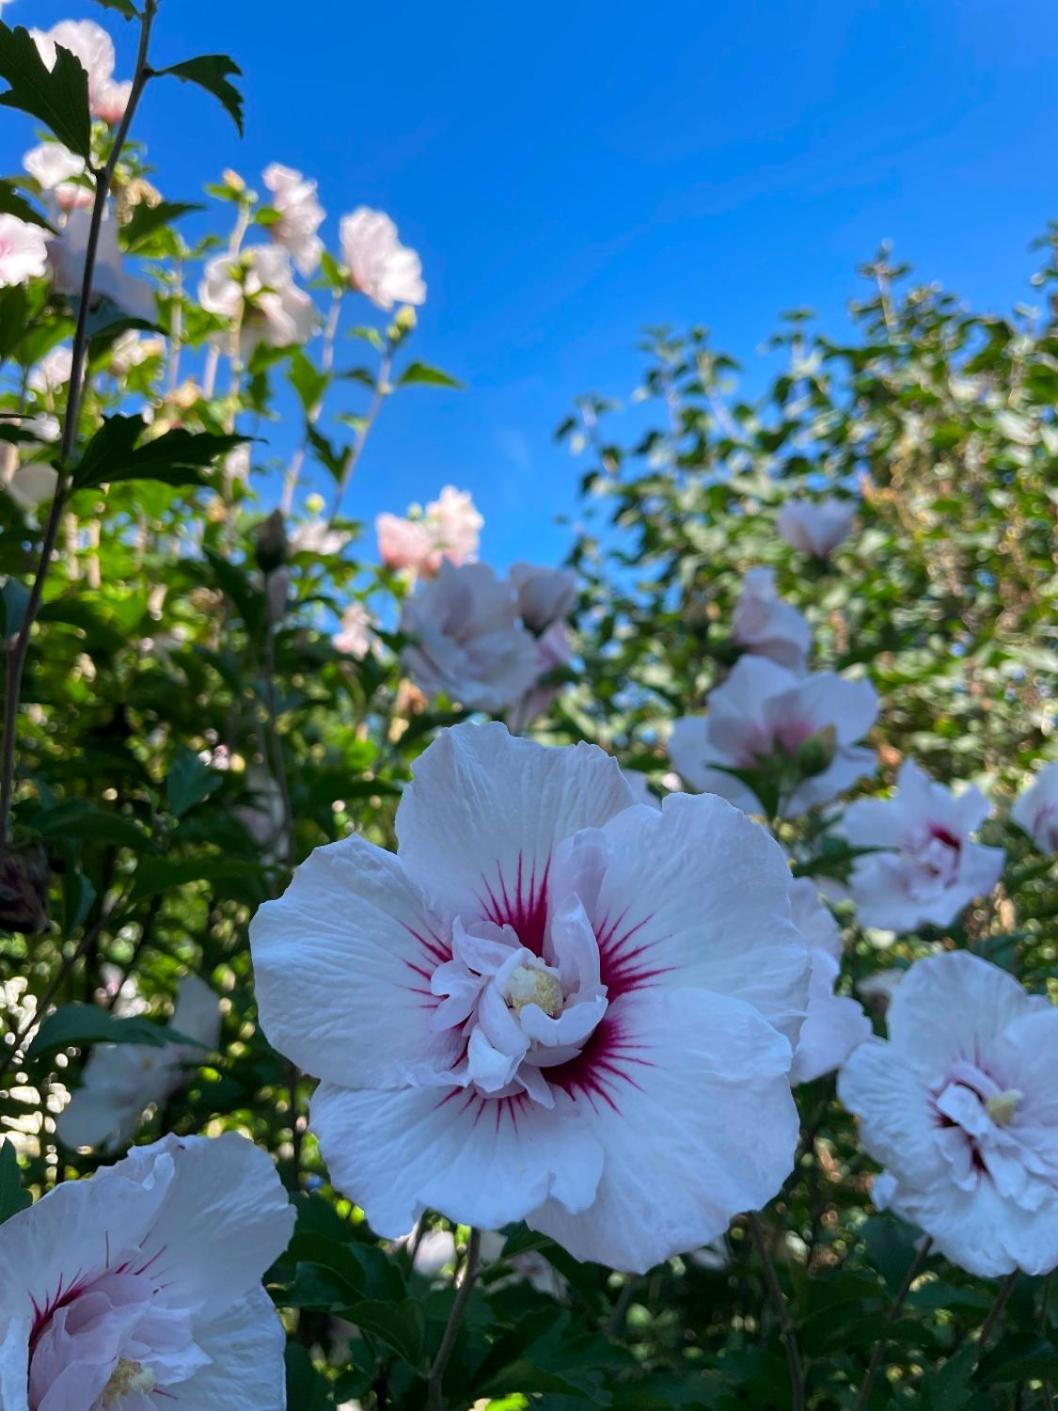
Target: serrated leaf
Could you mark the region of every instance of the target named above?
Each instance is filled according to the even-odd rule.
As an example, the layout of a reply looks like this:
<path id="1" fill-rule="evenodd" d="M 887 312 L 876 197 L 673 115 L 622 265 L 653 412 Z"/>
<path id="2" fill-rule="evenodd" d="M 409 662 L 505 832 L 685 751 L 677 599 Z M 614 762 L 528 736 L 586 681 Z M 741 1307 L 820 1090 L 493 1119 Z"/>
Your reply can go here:
<path id="1" fill-rule="evenodd" d="M 10 214 L 26 223 L 33 224 L 53 232 L 53 228 L 44 216 L 35 209 L 30 203 L 15 187 L 13 182 L 6 180 L 0 180 L 0 214 Z"/>
<path id="2" fill-rule="evenodd" d="M 153 206 L 141 204 L 136 207 L 131 218 L 122 229 L 124 248 L 131 253 L 141 248 L 158 230 L 183 216 L 204 209 L 200 204 L 162 201 Z"/>
<path id="3" fill-rule="evenodd" d="M 410 1298 L 398 1302 L 364 1301 L 349 1308 L 346 1317 L 360 1328 L 376 1337 L 412 1367 L 422 1368 L 425 1325 L 422 1307 Z"/>
<path id="4" fill-rule="evenodd" d="M 0 75 L 9 85 L 9 90 L 0 96 L 0 105 L 20 110 L 43 122 L 66 147 L 87 160 L 91 160 L 91 123 L 89 110 L 87 73 L 79 61 L 69 50 L 57 45 L 54 69 L 49 70 L 29 32 L 22 25 L 12 29 L 0 21 Z"/>
<path id="5" fill-rule="evenodd" d="M 246 439 L 236 435 L 217 435 L 205 432 L 193 433 L 182 428 L 173 429 L 154 439 L 138 444 L 147 426 L 142 416 L 117 416 L 106 418 L 85 450 L 73 476 L 73 489 L 96 488 L 107 483 L 139 479 L 157 480 L 170 485 L 197 485 L 205 483 L 203 472 Z"/>
<path id="6" fill-rule="evenodd" d="M 37 1059 L 68 1047 L 84 1047 L 99 1044 L 138 1044 L 161 1048 L 175 1042 L 191 1044 L 201 1048 L 201 1044 L 174 1030 L 139 1016 L 128 1018 L 119 1018 L 95 1004 L 71 1003 L 61 1006 L 45 1019 L 27 1052 L 26 1059 Z"/>
<path id="7" fill-rule="evenodd" d="M 235 122 L 239 133 L 243 135 L 243 96 L 229 81 L 231 75 L 241 75 L 241 70 L 229 56 L 212 54 L 199 56 L 157 72 L 159 76 L 172 76 L 184 82 L 193 83 L 209 92 L 218 99 Z"/>
<path id="8" fill-rule="evenodd" d="M 223 783 L 223 775 L 204 764 L 195 752 L 183 747 L 178 753 L 166 779 L 166 797 L 169 810 L 175 817 L 181 817 L 191 808 L 214 792 Z"/>
<path id="9" fill-rule="evenodd" d="M 457 379 L 437 368 L 421 362 L 413 362 L 406 367 L 397 380 L 397 386 L 425 385 L 444 387 L 456 390 L 462 390 L 464 385 Z"/>
<path id="10" fill-rule="evenodd" d="M 15 1214 L 31 1205 L 32 1201 L 30 1194 L 23 1189 L 16 1153 L 13 1144 L 9 1138 L 0 1145 L 0 1225 Z"/>
<path id="11" fill-rule="evenodd" d="M 329 383 L 329 377 L 327 373 L 317 368 L 302 351 L 298 350 L 290 359 L 289 380 L 297 393 L 303 409 L 307 414 L 311 414 L 312 410 L 319 402 Z"/>
<path id="12" fill-rule="evenodd" d="M 127 20 L 138 18 L 139 12 L 131 0 L 95 0 L 98 4 L 105 8 L 116 11 Z"/>

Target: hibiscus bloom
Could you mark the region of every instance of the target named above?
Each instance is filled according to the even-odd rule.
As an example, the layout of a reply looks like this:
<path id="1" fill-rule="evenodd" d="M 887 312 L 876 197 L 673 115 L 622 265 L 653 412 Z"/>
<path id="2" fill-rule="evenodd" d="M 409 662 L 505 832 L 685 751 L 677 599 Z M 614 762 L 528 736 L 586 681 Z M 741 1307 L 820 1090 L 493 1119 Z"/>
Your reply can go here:
<path id="1" fill-rule="evenodd" d="M 517 594 L 518 610 L 524 624 L 534 633 L 543 634 L 556 623 L 565 621 L 572 611 L 577 595 L 577 576 L 572 570 L 542 567 L 520 562 L 511 567 L 509 576 Z"/>
<path id="2" fill-rule="evenodd" d="M 295 284 L 288 253 L 279 245 L 254 247 L 234 258 L 228 254 L 219 255 L 207 263 L 199 289 L 199 301 L 206 310 L 238 322 L 243 356 L 247 356 L 259 344 L 282 347 L 305 343 L 314 333 L 318 313 L 310 296 Z"/>
<path id="3" fill-rule="evenodd" d="M 92 281 L 92 294 L 95 299 L 107 298 L 127 315 L 152 323 L 156 314 L 153 288 L 148 283 L 128 274 L 118 242 L 116 222 L 105 216 L 100 228 Z M 76 209 L 71 211 L 58 237 L 51 242 L 48 253 L 54 290 L 79 299 L 82 289 L 92 212 L 86 209 Z"/>
<path id="4" fill-rule="evenodd" d="M 22 221 L 10 214 L 0 213 L 0 288 L 23 284 L 46 273 L 48 250 L 46 233 L 41 227 Z"/>
<path id="5" fill-rule="evenodd" d="M 480 531 L 484 523 L 469 492 L 458 491 L 454 486 L 444 486 L 436 501 L 428 503 L 424 512 L 418 518 L 404 518 L 388 513 L 380 514 L 376 520 L 379 550 L 383 563 L 393 570 L 410 572 L 413 576 L 426 577 L 434 575 L 445 560 L 457 565 L 474 560 L 477 551 Z"/>
<path id="6" fill-rule="evenodd" d="M 537 641 L 518 623 L 515 593 L 509 583 L 500 579 L 484 564 L 453 565 L 445 560 L 436 579 L 421 583 L 404 604 L 400 629 L 411 640 L 404 652 L 404 665 L 415 683 L 430 696 L 442 693 L 472 709 L 499 711 L 512 704 L 534 685 L 539 669 Z"/>
<path id="7" fill-rule="evenodd" d="M 78 59 L 88 76 L 89 104 L 92 115 L 112 125 L 118 122 L 124 114 L 131 94 L 131 82 L 115 82 L 113 76 L 116 60 L 114 46 L 108 34 L 94 21 L 61 21 L 46 32 L 32 28 L 30 32 L 45 65 L 50 69 L 55 67 L 57 46 L 68 50 Z"/>
<path id="8" fill-rule="evenodd" d="M 268 227 L 269 236 L 288 251 L 298 271 L 305 277 L 312 275 L 319 266 L 324 247 L 317 232 L 326 216 L 317 198 L 317 183 L 304 177 L 301 172 L 273 162 L 265 170 L 263 176 L 264 184 L 273 194 L 271 205 L 279 214 L 280 220 Z"/>
<path id="9" fill-rule="evenodd" d="M 990 803 L 975 786 L 957 795 L 932 779 L 912 760 L 901 765 L 893 798 L 858 800 L 848 807 L 838 828 L 850 845 L 878 850 L 856 858 L 848 882 L 862 925 L 900 932 L 912 931 L 924 925 L 948 926 L 973 898 L 989 893 L 1000 879 L 1005 859 L 1005 850 L 971 842 L 971 835 L 990 813 Z"/>
<path id="10" fill-rule="evenodd" d="M 146 1107 L 163 1103 L 186 1082 L 192 1070 L 216 1047 L 221 1029 L 218 996 L 199 978 L 190 974 L 179 982 L 172 1022 L 173 1030 L 197 1042 L 190 1044 L 175 1042 L 159 1047 L 132 1044 L 102 1045 L 95 1047 L 84 1068 L 83 1082 L 57 1120 L 56 1131 L 61 1140 L 70 1148 L 97 1147 L 109 1153 L 123 1149 L 133 1140 Z"/>
<path id="11" fill-rule="evenodd" d="M 332 638 L 334 649 L 359 661 L 378 650 L 378 639 L 375 631 L 376 623 L 370 612 L 362 602 L 354 601 L 349 604 L 342 615 L 339 632 Z"/>
<path id="12" fill-rule="evenodd" d="M 847 538 L 856 515 L 856 503 L 835 498 L 827 498 L 819 501 L 791 500 L 782 505 L 776 520 L 776 528 L 784 540 L 797 550 L 824 559 Z"/>
<path id="13" fill-rule="evenodd" d="M 805 673 L 812 640 L 811 629 L 807 620 L 797 608 L 781 599 L 776 591 L 774 569 L 762 567 L 748 571 L 732 620 L 732 640 L 747 652 L 768 658 L 799 674 Z"/>
<path id="14" fill-rule="evenodd" d="M 71 152 L 58 142 L 45 142 L 27 152 L 23 159 L 23 165 L 28 174 L 36 179 L 42 191 L 53 194 L 55 203 L 61 212 L 93 205 L 93 191 L 91 185 L 80 180 L 86 177 L 87 166 L 83 158 Z"/>
<path id="15" fill-rule="evenodd" d="M 422 305 L 426 298 L 426 286 L 421 276 L 422 268 L 418 253 L 400 244 L 395 223 L 385 214 L 366 207 L 362 207 L 342 218 L 340 225 L 340 243 L 352 286 L 369 297 L 379 308 L 389 309 L 396 303 Z"/>
<path id="16" fill-rule="evenodd" d="M 875 752 L 855 744 L 871 729 L 878 711 L 877 693 L 867 680 L 850 681 L 828 672 L 801 677 L 765 657 L 742 656 L 726 680 L 709 695 L 709 715 L 676 720 L 668 749 L 676 770 L 692 787 L 724 796 L 747 812 L 769 812 L 751 784 L 727 771 L 733 770 L 771 782 L 778 813 L 789 819 L 830 800 L 875 769 Z"/>
<path id="17" fill-rule="evenodd" d="M 283 1411 L 285 1334 L 260 1279 L 289 1241 L 295 1217 L 269 1156 L 231 1132 L 215 1139 L 169 1136 L 84 1180 L 65 1182 L 0 1226 L 0 1397 L 5 1411 L 87 1411 L 92 1407 L 121 1411 Z"/>
<path id="18" fill-rule="evenodd" d="M 1058 852 L 1058 760 L 1047 764 L 1040 770 L 1030 787 L 1021 794 L 1012 807 L 1011 818 L 1032 840 L 1041 853 L 1048 855 Z"/>
<path id="19" fill-rule="evenodd" d="M 794 1083 L 808 1082 L 839 1068 L 853 1050 L 871 1036 L 871 1026 L 861 1007 L 854 999 L 834 994 L 843 948 L 840 930 L 832 914 L 820 897 L 815 883 L 806 877 L 792 882 L 791 893 L 793 919 L 808 948 L 811 964 L 807 1012 L 795 1052 L 791 1076 Z"/>
<path id="20" fill-rule="evenodd" d="M 774 1195 L 790 1168 L 799 1127 L 787 1076 L 806 996 L 807 953 L 789 917 L 789 870 L 777 843 L 720 799 L 673 796 L 659 810 L 637 807 L 615 761 L 591 745 L 552 749 L 515 738 L 496 723 L 444 731 L 421 756 L 398 810 L 396 856 L 355 835 L 312 853 L 280 900 L 264 904 L 252 923 L 251 940 L 262 1025 L 273 1046 L 320 1079 L 310 1118 L 335 1185 L 363 1207 L 373 1227 L 388 1238 L 405 1234 L 428 1206 L 454 1222 L 495 1229 L 522 1218 L 582 1258 L 637 1272 L 716 1237 L 737 1212 L 758 1208 Z"/>
<path id="21" fill-rule="evenodd" d="M 28 388 L 47 397 L 69 382 L 72 370 L 72 350 L 69 346 L 60 345 L 49 352 L 30 372 L 28 378 Z"/>
<path id="22" fill-rule="evenodd" d="M 1058 1055 L 1058 1011 L 1045 998 L 1029 996 L 1008 973 L 966 952 L 944 952 L 915 963 L 893 994 L 888 1013 L 888 1041 L 872 1040 L 856 1050 L 839 1076 L 840 1099 L 860 1120 L 860 1138 L 867 1152 L 887 1168 L 875 1184 L 875 1199 L 926 1231 L 946 1257 L 974 1274 L 991 1277 L 1020 1269 L 1029 1274 L 1045 1274 L 1058 1265 L 1058 1108 L 1054 1100 L 1054 1073 Z"/>

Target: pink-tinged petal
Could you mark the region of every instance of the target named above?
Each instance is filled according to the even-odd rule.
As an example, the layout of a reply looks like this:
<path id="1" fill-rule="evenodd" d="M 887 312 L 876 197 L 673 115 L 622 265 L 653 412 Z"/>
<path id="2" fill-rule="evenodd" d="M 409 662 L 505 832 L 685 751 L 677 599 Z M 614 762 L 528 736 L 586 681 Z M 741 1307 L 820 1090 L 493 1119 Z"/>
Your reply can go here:
<path id="1" fill-rule="evenodd" d="M 807 1001 L 809 963 L 805 946 L 790 917 L 790 870 L 780 847 L 763 828 L 717 797 L 674 794 L 664 800 L 660 811 L 641 807 L 615 818 L 603 831 L 610 859 L 592 917 L 599 943 L 602 979 L 611 1000 L 632 989 L 700 987 L 746 1001 L 795 1042 Z"/>
<path id="2" fill-rule="evenodd" d="M 146 1183 L 124 1163 L 99 1169 L 91 1178 L 63 1183 L 28 1208 L 9 1218 L 0 1228 L 0 1327 L 7 1318 L 32 1318 L 55 1305 L 81 1281 L 106 1271 L 118 1240 L 127 1248 L 135 1248 L 154 1226 L 174 1176 L 173 1160 L 156 1146 L 139 1149 L 153 1169 Z"/>
<path id="3" fill-rule="evenodd" d="M 14 1316 L 0 1322 L 0 1405 L 7 1411 L 28 1411 L 27 1389 L 28 1385 L 28 1346 L 32 1323 L 29 1317 Z"/>
<path id="4" fill-rule="evenodd" d="M 843 1104 L 860 1119 L 860 1139 L 867 1152 L 879 1162 L 896 1167 L 903 1176 L 919 1185 L 944 1178 L 946 1165 L 934 1138 L 940 1122 L 934 1115 L 930 1094 L 921 1077 L 892 1045 L 870 1039 L 854 1051 L 839 1074 L 838 1093 Z"/>
<path id="5" fill-rule="evenodd" d="M 572 1211 L 583 1210 L 594 1198 L 602 1166 L 602 1148 L 585 1124 L 572 1116 L 542 1109 L 525 1096 L 486 1099 L 461 1089 L 409 1088 L 386 1092 L 353 1092 L 324 1082 L 312 1098 L 311 1121 L 335 1186 L 364 1209 L 371 1226 L 381 1235 L 394 1238 L 406 1233 L 427 1207 L 453 1221 L 492 1230 L 521 1219 L 549 1199 Z"/>
<path id="6" fill-rule="evenodd" d="M 285 1248 L 293 1231 L 295 1214 L 269 1155 L 238 1134 L 228 1132 L 216 1138 L 168 1136 L 153 1146 L 135 1149 L 111 1170 L 141 1180 L 150 1180 L 152 1167 L 160 1161 L 171 1161 L 173 1173 L 164 1200 L 143 1242 L 144 1255 L 178 1304 L 182 1300 L 213 1314 L 250 1291 Z"/>
<path id="7" fill-rule="evenodd" d="M 416 762 L 413 781 L 401 800 L 397 816 L 400 858 L 406 870 L 441 916 L 465 913 L 468 898 L 477 898 L 483 914 L 497 925 L 511 924 L 523 945 L 541 955 L 547 924 L 546 881 L 551 858 L 557 844 L 582 828 L 600 826 L 634 801 L 616 761 L 591 744 L 557 750 L 511 736 L 503 724 L 460 725 L 442 733 Z"/>
<path id="8" fill-rule="evenodd" d="M 195 1411 L 286 1411 L 284 1366 L 285 1332 L 267 1292 L 259 1288 L 204 1321 L 195 1330 L 197 1344 L 213 1360 L 189 1380 L 172 1386 L 152 1407 L 184 1408 Z"/>
<path id="9" fill-rule="evenodd" d="M 838 742 L 852 744 L 862 739 L 874 725 L 879 709 L 879 699 L 874 687 L 867 679 L 848 680 L 831 672 L 822 672 L 811 675 L 799 685 L 795 693 L 799 715 L 817 729 L 833 724 Z"/>
<path id="10" fill-rule="evenodd" d="M 795 1084 L 811 1081 L 840 1067 L 853 1050 L 871 1037 L 871 1025 L 858 1002 L 851 998 L 835 995 L 832 990 L 839 973 L 838 961 L 825 951 L 815 950 L 811 956 L 811 974 L 807 1014 L 798 1039 L 791 1076 Z"/>
<path id="11" fill-rule="evenodd" d="M 703 991 L 653 991 L 628 994 L 611 1007 L 593 1042 L 567 1070 L 549 1070 L 550 1081 L 564 1085 L 575 1110 L 606 1151 L 596 1199 L 585 1212 L 572 1216 L 552 1200 L 529 1214 L 528 1223 L 555 1239 L 577 1257 L 640 1273 L 673 1255 L 699 1247 L 722 1234 L 736 1213 L 761 1207 L 777 1192 L 791 1168 L 798 1135 L 798 1119 L 789 1084 L 790 1045 L 747 1004 Z"/>
<path id="12" fill-rule="evenodd" d="M 419 892 L 396 857 L 354 836 L 318 849 L 301 865 L 283 896 L 262 906 L 251 924 L 250 935 L 261 1024 L 272 1045 L 310 1074 L 359 1086 L 401 1083 L 415 1067 L 448 1068 L 459 1049 L 457 1035 L 436 1030 L 430 1018 L 440 1002 L 430 987 L 435 967 L 450 958 L 449 942 L 436 931 Z"/>
<path id="13" fill-rule="evenodd" d="M 945 952 L 925 958 L 913 966 L 893 996 L 888 1013 L 889 1042 L 926 1082 L 945 1078 L 951 1065 L 959 1060 L 976 1063 L 985 1046 L 1000 1035 L 1013 1021 L 1048 1006 L 1048 1000 L 1028 995 L 1010 974 L 968 952 Z"/>

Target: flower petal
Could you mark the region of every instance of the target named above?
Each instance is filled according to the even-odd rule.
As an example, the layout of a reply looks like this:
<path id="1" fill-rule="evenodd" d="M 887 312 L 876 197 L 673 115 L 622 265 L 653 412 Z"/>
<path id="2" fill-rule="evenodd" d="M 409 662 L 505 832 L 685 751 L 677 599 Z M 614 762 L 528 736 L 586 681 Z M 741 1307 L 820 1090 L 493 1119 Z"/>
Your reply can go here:
<path id="1" fill-rule="evenodd" d="M 593 1200 L 602 1165 L 602 1150 L 592 1133 L 573 1117 L 540 1108 L 525 1096 L 486 1099 L 460 1089 L 410 1088 L 389 1092 L 353 1092 L 323 1082 L 312 1099 L 311 1120 L 335 1186 L 361 1206 L 378 1234 L 394 1238 L 406 1233 L 427 1207 L 436 1210 L 452 1221 L 492 1230 L 522 1218 L 549 1199 L 568 1209 L 581 1210 Z"/>
<path id="2" fill-rule="evenodd" d="M 522 943 L 539 953 L 536 915 L 532 915 L 555 845 L 582 828 L 601 825 L 635 801 L 616 761 L 594 746 L 583 744 L 558 750 L 511 736 L 503 724 L 459 725 L 442 733 L 417 760 L 413 779 L 398 807 L 397 824 L 401 862 L 436 910 L 446 918 L 462 912 L 473 897 L 481 898 L 484 915 L 494 909 L 493 920 L 513 923 Z"/>
<path id="3" fill-rule="evenodd" d="M 605 1163 L 595 1202 L 582 1213 L 571 1214 L 552 1200 L 530 1213 L 529 1224 L 554 1238 L 578 1258 L 641 1273 L 674 1254 L 699 1247 L 723 1233 L 735 1213 L 760 1207 L 777 1192 L 792 1166 L 799 1124 L 788 1081 L 790 1046 L 755 1010 L 741 1001 L 699 990 L 630 993 L 615 1003 L 601 1028 L 603 1052 L 586 1051 L 566 1079 L 576 1113 L 605 1149 Z"/>
<path id="4" fill-rule="evenodd" d="M 286 1411 L 284 1364 L 285 1332 L 268 1295 L 263 1288 L 257 1288 L 195 1329 L 196 1342 L 213 1361 L 187 1381 L 167 1388 L 160 1404 L 196 1411 Z"/>
<path id="5" fill-rule="evenodd" d="M 434 969 L 450 958 L 449 942 L 436 935 L 420 894 L 394 856 L 355 836 L 316 850 L 297 871 L 284 896 L 261 907 L 252 923 L 250 935 L 262 1028 L 275 1048 L 312 1075 L 357 1086 L 398 1085 L 414 1067 L 447 1068 L 455 1056 L 457 1036 L 434 1029 L 429 1021 L 440 1000 L 429 988 Z"/>

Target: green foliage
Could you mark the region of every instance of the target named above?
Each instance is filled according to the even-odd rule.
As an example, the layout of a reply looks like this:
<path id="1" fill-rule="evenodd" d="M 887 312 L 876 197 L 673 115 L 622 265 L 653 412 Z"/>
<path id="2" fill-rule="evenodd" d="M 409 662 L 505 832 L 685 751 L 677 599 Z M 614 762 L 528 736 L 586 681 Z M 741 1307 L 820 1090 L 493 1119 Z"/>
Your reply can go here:
<path id="1" fill-rule="evenodd" d="M 174 1042 L 195 1043 L 185 1036 L 141 1017 L 120 1018 L 93 1004 L 70 1003 L 57 1009 L 43 1022 L 27 1052 L 27 1060 L 38 1060 L 70 1047 L 83 1047 L 100 1043 L 129 1043 L 158 1047 Z"/>
<path id="2" fill-rule="evenodd" d="M 21 110 L 44 123 L 59 141 L 79 156 L 89 159 L 91 155 L 91 125 L 89 111 L 87 74 L 77 58 L 66 49 L 57 46 L 55 67 L 48 70 L 31 35 L 24 27 L 11 28 L 0 21 L 0 75 L 10 86 L 0 97 L 0 105 Z"/>
<path id="3" fill-rule="evenodd" d="M 244 129 L 244 101 L 240 91 L 230 82 L 231 76 L 241 76 L 241 69 L 226 55 L 209 54 L 196 57 L 157 71 L 155 77 L 171 76 L 202 88 L 216 97 L 232 118 L 241 135 Z"/>
<path id="4" fill-rule="evenodd" d="M 204 432 L 193 433 L 181 428 L 167 431 L 155 439 L 142 439 L 147 424 L 141 416 L 116 415 L 106 418 L 86 448 L 73 472 L 72 488 L 76 490 L 131 480 L 152 480 L 171 485 L 198 485 L 206 483 L 203 472 L 211 467 L 215 461 L 242 443 L 245 438 L 231 434 L 220 435 Z"/>

